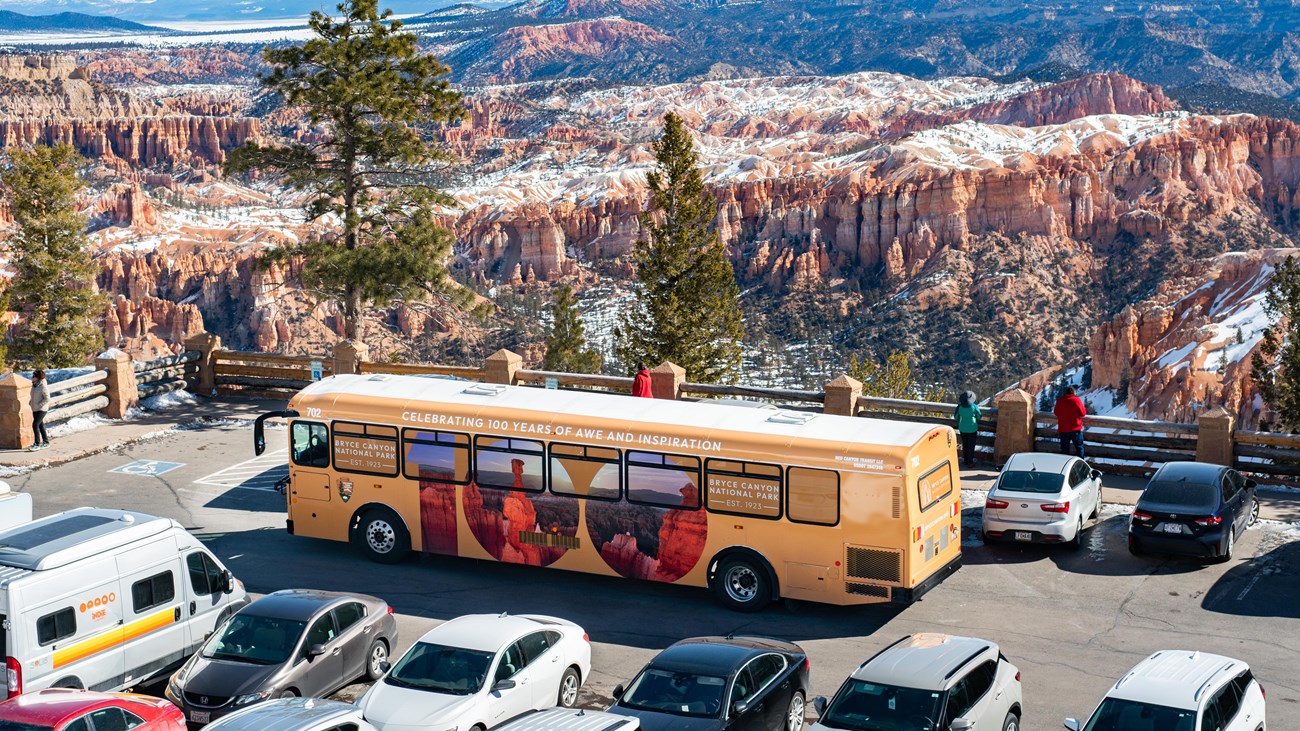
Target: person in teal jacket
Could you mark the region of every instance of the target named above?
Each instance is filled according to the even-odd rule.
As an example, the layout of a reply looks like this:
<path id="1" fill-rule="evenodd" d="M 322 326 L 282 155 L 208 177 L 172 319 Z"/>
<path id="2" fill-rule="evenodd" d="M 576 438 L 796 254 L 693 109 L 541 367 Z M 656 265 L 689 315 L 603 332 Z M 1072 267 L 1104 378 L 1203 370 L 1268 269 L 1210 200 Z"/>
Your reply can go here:
<path id="1" fill-rule="evenodd" d="M 975 393 L 966 390 L 960 395 L 958 404 L 955 410 L 956 427 L 961 442 L 963 466 L 968 468 L 974 466 L 976 440 L 982 413 L 976 401 Z"/>

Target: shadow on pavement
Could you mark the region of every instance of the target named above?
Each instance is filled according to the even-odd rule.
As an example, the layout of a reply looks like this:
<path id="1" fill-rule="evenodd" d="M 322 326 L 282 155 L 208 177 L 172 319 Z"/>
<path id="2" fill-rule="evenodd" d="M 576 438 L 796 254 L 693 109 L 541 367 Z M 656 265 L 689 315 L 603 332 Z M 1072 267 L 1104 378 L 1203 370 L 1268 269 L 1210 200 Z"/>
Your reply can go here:
<path id="1" fill-rule="evenodd" d="M 1300 619 L 1300 543 L 1285 542 L 1259 557 L 1235 565 L 1218 580 L 1205 595 L 1202 602 L 1202 608 L 1214 612 L 1244 616 Z"/>
<path id="2" fill-rule="evenodd" d="M 250 591 L 260 593 L 302 586 L 319 589 L 368 593 L 385 599 L 400 613 L 444 620 L 471 613 L 538 613 L 558 616 L 581 624 L 595 640 L 655 649 L 690 636 L 736 633 L 776 636 L 793 641 L 871 635 L 906 609 L 890 604 L 844 607 L 802 602 L 775 602 L 762 612 L 744 615 L 718 606 L 707 589 L 460 558 L 421 556 L 393 566 L 371 563 L 348 544 L 290 536 L 282 530 L 265 529 L 201 536 Z M 281 557 L 293 555 L 293 575 L 286 573 Z"/>
<path id="3" fill-rule="evenodd" d="M 274 489 L 275 483 L 287 474 L 287 466 L 280 465 L 248 478 L 236 485 L 231 485 L 228 490 L 204 504 L 204 508 L 212 508 L 261 512 L 286 513 L 286 500 L 283 494 Z"/>

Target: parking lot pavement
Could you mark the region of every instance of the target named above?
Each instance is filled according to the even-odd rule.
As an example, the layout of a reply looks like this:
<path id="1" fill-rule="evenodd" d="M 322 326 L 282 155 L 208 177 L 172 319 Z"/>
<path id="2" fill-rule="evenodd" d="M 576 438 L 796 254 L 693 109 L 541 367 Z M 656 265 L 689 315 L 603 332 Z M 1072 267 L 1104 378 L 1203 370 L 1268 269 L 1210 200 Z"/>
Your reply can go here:
<path id="1" fill-rule="evenodd" d="M 1300 729 L 1300 681 L 1294 669 L 1300 653 L 1300 527 L 1266 520 L 1238 543 L 1240 558 L 1225 566 L 1186 560 L 1130 557 L 1124 545 L 1126 518 L 1123 506 L 1110 506 L 1077 553 L 1055 547 L 986 546 L 969 533 L 964 542 L 965 567 L 915 606 L 836 607 L 786 601 L 755 615 L 734 614 L 715 605 L 706 590 L 468 560 L 426 557 L 394 566 L 370 564 L 346 545 L 293 537 L 283 531 L 283 497 L 265 485 L 284 468 L 270 460 L 253 462 L 247 423 L 185 428 L 147 441 L 10 479 L 15 489 L 31 491 L 39 515 L 83 505 L 122 507 L 174 517 L 203 538 L 253 593 L 300 586 L 371 593 L 386 598 L 398 611 L 402 650 L 436 623 L 469 612 L 549 613 L 573 620 L 585 626 L 593 640 L 594 672 L 583 699 L 593 705 L 607 704 L 612 686 L 625 681 L 659 649 L 686 636 L 733 632 L 777 636 L 801 643 L 811 655 L 814 694 L 830 694 L 861 661 L 905 633 L 941 631 L 990 638 L 1023 671 L 1027 731 L 1059 729 L 1062 717 L 1086 715 L 1117 676 L 1155 649 L 1189 648 L 1239 657 L 1250 663 L 1267 691 L 1271 729 Z M 965 501 L 964 525 L 979 525 L 977 492 Z M 269 433 L 273 450 L 284 430 Z M 354 686 L 343 693 L 353 698 L 362 688 Z"/>

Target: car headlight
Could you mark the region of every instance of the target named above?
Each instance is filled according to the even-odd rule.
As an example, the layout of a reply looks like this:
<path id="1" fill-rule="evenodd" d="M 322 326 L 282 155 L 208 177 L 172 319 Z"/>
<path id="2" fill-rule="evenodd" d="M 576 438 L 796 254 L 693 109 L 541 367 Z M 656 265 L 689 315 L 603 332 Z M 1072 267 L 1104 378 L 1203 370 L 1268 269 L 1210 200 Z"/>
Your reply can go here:
<path id="1" fill-rule="evenodd" d="M 168 692 L 178 699 L 182 698 L 182 691 L 174 676 L 172 676 L 168 682 L 167 688 Z"/>
<path id="2" fill-rule="evenodd" d="M 233 706 L 241 706 L 259 702 L 268 698 L 271 692 L 265 690 L 239 696 L 234 699 Z"/>

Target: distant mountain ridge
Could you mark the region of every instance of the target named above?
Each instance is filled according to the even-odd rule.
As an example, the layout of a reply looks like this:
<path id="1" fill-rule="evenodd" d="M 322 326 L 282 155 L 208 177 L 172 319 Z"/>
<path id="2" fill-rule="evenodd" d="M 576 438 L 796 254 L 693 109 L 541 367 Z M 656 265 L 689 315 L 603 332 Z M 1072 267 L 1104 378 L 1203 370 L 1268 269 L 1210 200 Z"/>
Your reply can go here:
<path id="1" fill-rule="evenodd" d="M 151 31 L 168 32 L 168 29 L 152 26 L 108 16 L 92 15 L 74 12 L 64 12 L 47 15 L 27 15 L 10 11 L 0 11 L 0 31 L 8 32 L 91 31 L 119 30 L 124 31 Z"/>

